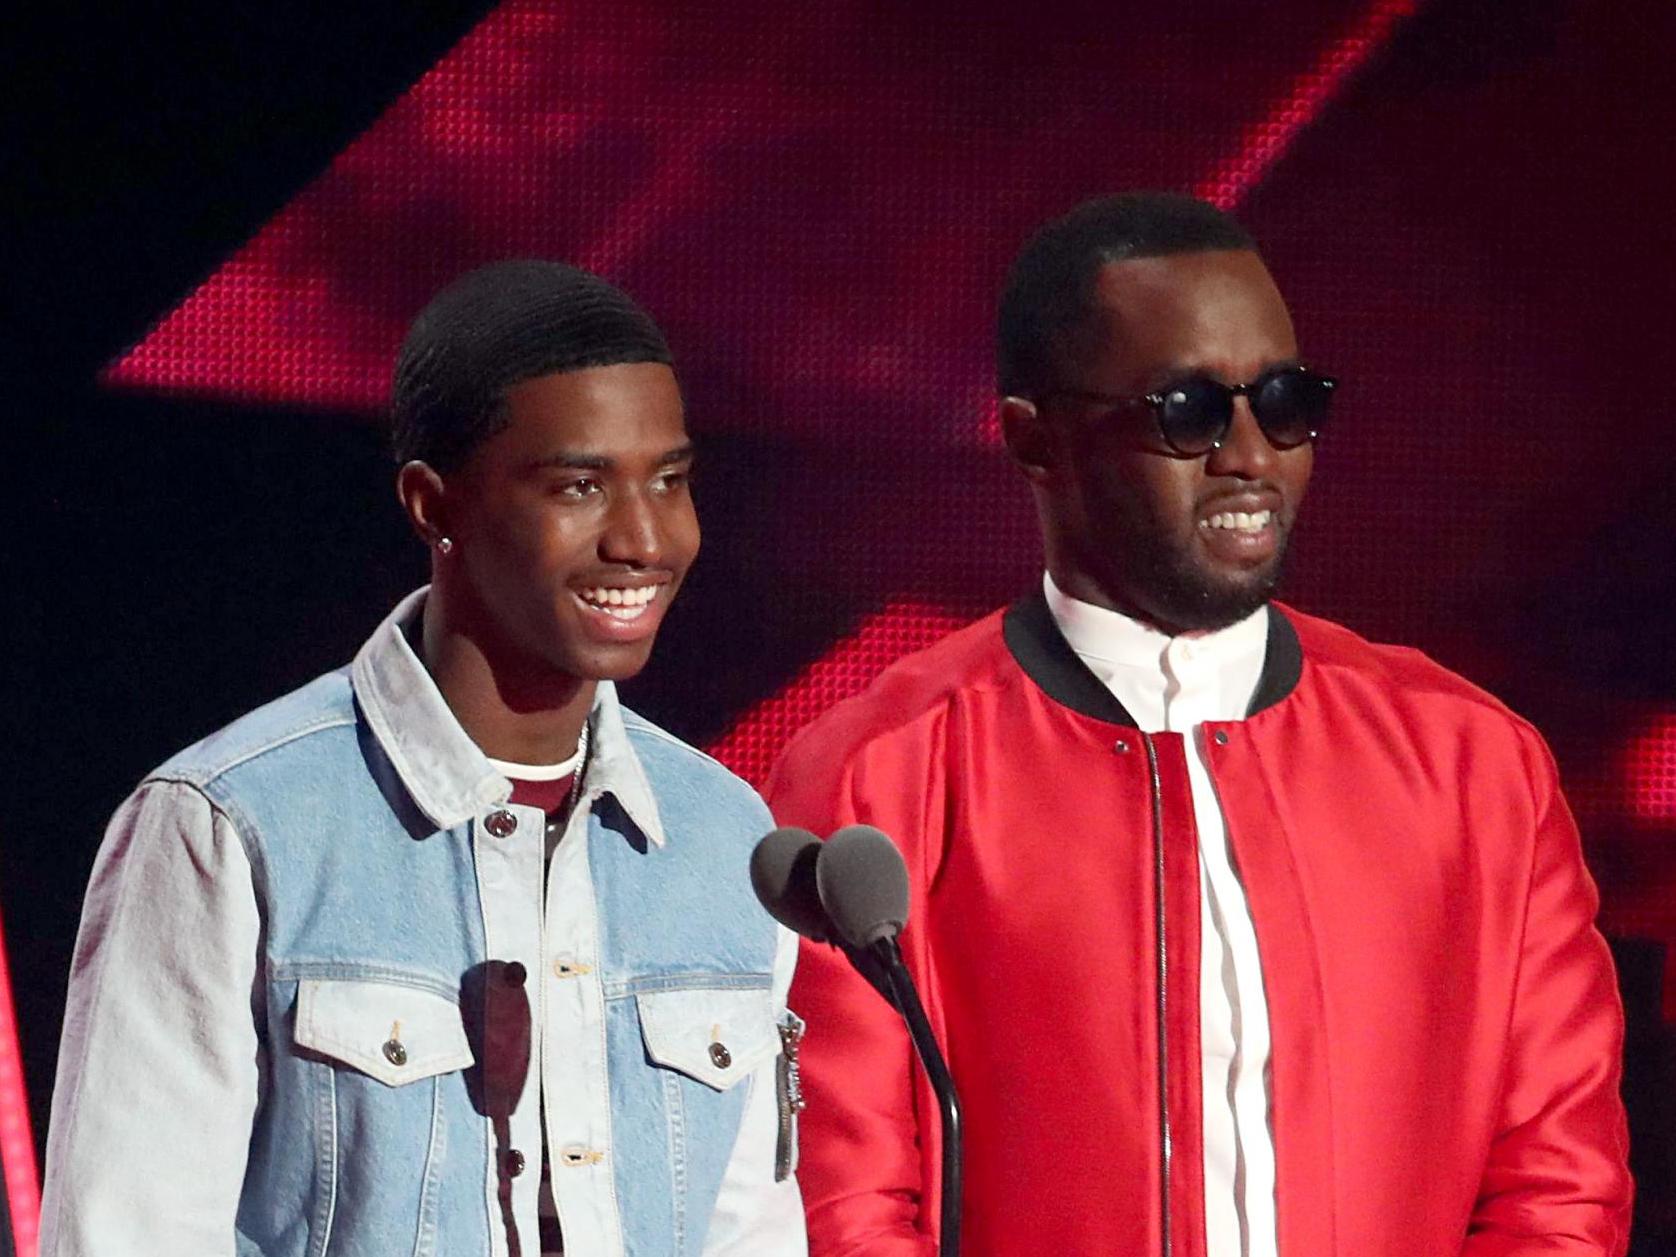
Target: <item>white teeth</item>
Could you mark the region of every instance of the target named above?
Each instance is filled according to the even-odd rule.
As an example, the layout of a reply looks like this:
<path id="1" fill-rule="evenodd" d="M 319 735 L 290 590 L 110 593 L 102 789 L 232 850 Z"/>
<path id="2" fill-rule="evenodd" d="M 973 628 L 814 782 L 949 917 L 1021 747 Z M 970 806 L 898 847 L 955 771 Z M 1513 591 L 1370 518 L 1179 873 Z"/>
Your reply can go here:
<path id="1" fill-rule="evenodd" d="M 629 588 L 595 587 L 579 591 L 577 596 L 588 605 L 623 619 L 636 618 L 657 595 L 658 586 Z"/>
<path id="2" fill-rule="evenodd" d="M 1225 529 L 1246 532 L 1260 531 L 1269 525 L 1273 517 L 1273 511 L 1265 509 L 1255 512 L 1219 512 L 1200 521 L 1200 527 L 1212 529 Z"/>

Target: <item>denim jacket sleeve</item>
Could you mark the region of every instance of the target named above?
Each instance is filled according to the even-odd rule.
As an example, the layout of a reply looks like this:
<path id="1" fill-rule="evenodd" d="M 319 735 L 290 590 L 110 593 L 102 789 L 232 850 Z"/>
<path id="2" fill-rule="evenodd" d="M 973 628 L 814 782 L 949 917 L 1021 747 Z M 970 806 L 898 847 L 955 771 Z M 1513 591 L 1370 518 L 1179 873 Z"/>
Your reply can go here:
<path id="1" fill-rule="evenodd" d="M 233 1253 L 236 1215 L 259 1091 L 260 1051 L 255 1018 L 260 922 L 248 856 L 230 822 L 195 787 L 154 780 L 143 785 L 114 815 L 93 870 L 74 956 L 49 1131 L 40 1252 L 43 1257 L 138 1257 L 142 1254 Z"/>
<path id="2" fill-rule="evenodd" d="M 802 1202 L 795 1175 L 776 1182 L 776 1165 L 780 1135 L 780 1102 L 777 1085 L 777 1057 L 770 1057 L 749 1080 L 750 1094 L 710 1223 L 704 1257 L 803 1257 L 807 1250 Z M 772 989 L 776 1008 L 785 1008 L 798 951 L 796 936 L 780 928 Z"/>

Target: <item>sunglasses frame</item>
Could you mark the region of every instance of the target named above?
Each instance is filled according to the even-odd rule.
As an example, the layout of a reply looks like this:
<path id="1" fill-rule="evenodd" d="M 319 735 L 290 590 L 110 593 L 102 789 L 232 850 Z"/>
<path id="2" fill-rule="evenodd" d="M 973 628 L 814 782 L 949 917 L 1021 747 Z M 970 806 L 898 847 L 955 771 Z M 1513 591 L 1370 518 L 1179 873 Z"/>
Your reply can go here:
<path id="1" fill-rule="evenodd" d="M 1046 395 L 1092 402 L 1119 408 L 1145 404 L 1151 409 L 1159 435 L 1172 452 L 1182 457 L 1201 457 L 1221 447 L 1233 422 L 1233 399 L 1242 396 L 1250 400 L 1267 384 L 1280 375 L 1295 373 L 1317 380 L 1330 398 L 1338 383 L 1337 378 L 1317 372 L 1302 364 L 1293 363 L 1268 369 L 1251 381 L 1235 385 L 1227 385 L 1203 373 L 1195 373 L 1180 382 L 1204 381 L 1223 391 L 1228 399 L 1228 416 L 1218 437 L 1204 449 L 1186 449 L 1173 441 L 1164 424 L 1165 408 L 1178 385 L 1166 390 L 1128 396 L 1115 395 L 1096 391 L 1059 388 L 1049 389 Z M 1320 430 L 1312 426 L 1303 439 L 1287 444 L 1277 442 L 1253 404 L 1253 415 L 1270 445 L 1279 450 L 1291 449 L 1316 440 Z"/>

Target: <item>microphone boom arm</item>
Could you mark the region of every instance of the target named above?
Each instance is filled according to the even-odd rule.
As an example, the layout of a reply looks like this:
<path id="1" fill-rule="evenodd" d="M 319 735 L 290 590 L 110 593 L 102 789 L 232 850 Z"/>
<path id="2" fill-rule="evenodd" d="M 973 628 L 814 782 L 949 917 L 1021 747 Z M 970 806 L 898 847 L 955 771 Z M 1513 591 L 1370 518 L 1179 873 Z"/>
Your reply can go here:
<path id="1" fill-rule="evenodd" d="M 953 1079 L 894 936 L 887 935 L 870 944 L 866 951 L 883 969 L 896 1004 L 905 1021 L 917 1053 L 939 1103 L 942 1130 L 941 1155 L 939 1257 L 958 1257 L 962 1194 L 962 1123 L 959 1101 Z"/>

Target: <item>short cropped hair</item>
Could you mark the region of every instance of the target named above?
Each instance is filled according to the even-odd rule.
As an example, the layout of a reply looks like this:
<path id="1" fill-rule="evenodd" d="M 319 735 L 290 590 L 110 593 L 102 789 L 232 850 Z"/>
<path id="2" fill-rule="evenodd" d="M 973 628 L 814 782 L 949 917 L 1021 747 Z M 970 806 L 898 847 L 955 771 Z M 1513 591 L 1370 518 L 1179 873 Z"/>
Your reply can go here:
<path id="1" fill-rule="evenodd" d="M 560 262 L 522 259 L 493 263 L 465 274 L 438 293 L 415 319 L 398 354 L 394 372 L 391 424 L 392 450 L 399 465 L 417 459 L 444 473 L 455 470 L 482 442 L 508 424 L 505 393 L 516 384 L 545 375 L 602 366 L 641 363 L 673 364 L 668 345 L 653 320 L 623 292 L 589 272 Z"/>
<path id="2" fill-rule="evenodd" d="M 1183 194 L 1145 191 L 1091 200 L 1041 227 L 1025 244 L 1012 264 L 999 306 L 997 333 L 997 380 L 1001 396 L 1034 397 L 1060 383 L 1066 335 L 1082 326 L 1092 310 L 1092 294 L 1098 270 L 1108 263 L 1197 251 L 1255 249 L 1254 240 L 1233 218 L 1209 203 Z"/>

